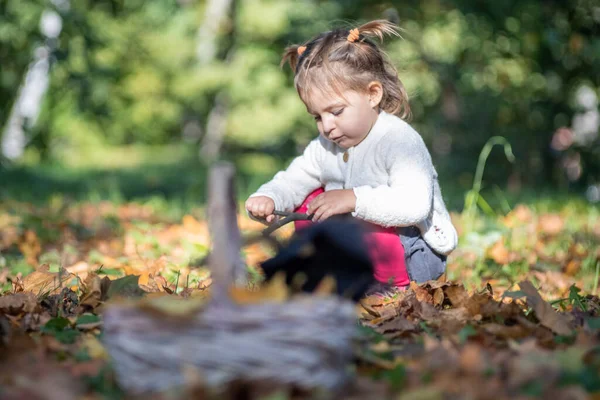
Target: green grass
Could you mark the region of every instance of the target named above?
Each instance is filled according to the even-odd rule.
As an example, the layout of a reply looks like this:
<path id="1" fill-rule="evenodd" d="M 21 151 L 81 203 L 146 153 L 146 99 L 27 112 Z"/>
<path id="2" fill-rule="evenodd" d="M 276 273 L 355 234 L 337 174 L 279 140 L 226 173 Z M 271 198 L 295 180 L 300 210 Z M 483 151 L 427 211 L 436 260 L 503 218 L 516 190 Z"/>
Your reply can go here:
<path id="1" fill-rule="evenodd" d="M 116 204 L 132 201 L 151 202 L 158 207 L 185 209 L 203 204 L 206 200 L 207 166 L 199 160 L 196 146 L 182 145 L 148 146 L 137 145 L 125 147 L 96 149 L 75 153 L 61 163 L 41 164 L 33 162 L 8 167 L 0 165 L 0 202 L 12 201 L 27 202 L 38 205 L 48 204 L 56 196 L 73 201 L 94 201 L 108 200 Z M 566 202 L 581 199 L 579 207 L 583 209 L 590 206 L 578 194 L 541 185 L 537 187 L 526 187 L 516 192 L 507 191 L 503 186 L 486 182 L 484 173 L 480 193 L 495 214 L 503 214 L 518 203 L 533 204 L 541 211 L 560 210 Z M 230 158 L 237 168 L 237 193 L 241 201 L 273 176 L 286 162 L 264 154 L 246 154 Z M 471 181 L 446 174 L 444 170 L 440 169 L 440 183 L 445 200 L 450 210 L 461 212 L 465 203 L 465 195 L 471 188 Z"/>
<path id="2" fill-rule="evenodd" d="M 179 145 L 158 147 L 138 146 L 99 149 L 86 155 L 79 154 L 64 163 L 51 163 L 45 164 L 27 163 L 11 166 L 0 166 L 0 203 L 23 202 L 40 206 L 58 202 L 90 202 L 109 201 L 117 205 L 132 201 L 151 206 L 156 212 L 178 218 L 193 209 L 203 205 L 207 198 L 207 166 L 198 159 L 196 147 Z M 256 172 L 252 170 L 253 158 L 246 156 L 232 160 L 237 167 L 236 186 L 238 197 L 244 199 L 261 184 L 273 175 L 280 164 L 262 159 L 257 160 Z"/>

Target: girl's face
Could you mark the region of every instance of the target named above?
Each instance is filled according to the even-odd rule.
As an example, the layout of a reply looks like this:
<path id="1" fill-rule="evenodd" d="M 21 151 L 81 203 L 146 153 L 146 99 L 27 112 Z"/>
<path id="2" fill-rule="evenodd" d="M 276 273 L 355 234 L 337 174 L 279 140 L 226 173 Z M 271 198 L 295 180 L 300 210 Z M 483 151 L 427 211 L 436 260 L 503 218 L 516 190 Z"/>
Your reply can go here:
<path id="1" fill-rule="evenodd" d="M 351 90 L 344 91 L 342 96 L 333 93 L 316 90 L 311 91 L 305 102 L 308 112 L 314 116 L 320 134 L 330 141 L 345 149 L 358 145 L 368 134 L 377 119 L 379 112 L 378 106 L 381 99 L 380 89 L 382 85 L 378 82 L 373 82 L 377 87 L 373 91 L 370 84 L 369 90 L 363 93 Z"/>

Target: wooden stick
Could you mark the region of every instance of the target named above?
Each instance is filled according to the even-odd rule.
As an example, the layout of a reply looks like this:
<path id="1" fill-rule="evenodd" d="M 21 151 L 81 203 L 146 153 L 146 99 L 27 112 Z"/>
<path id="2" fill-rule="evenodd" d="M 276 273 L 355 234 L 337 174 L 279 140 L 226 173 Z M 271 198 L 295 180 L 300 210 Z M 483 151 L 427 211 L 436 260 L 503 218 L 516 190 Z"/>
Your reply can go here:
<path id="1" fill-rule="evenodd" d="M 213 283 L 212 285 L 213 299 L 216 303 L 230 303 L 227 291 L 231 284 L 246 284 L 246 269 L 240 256 L 241 242 L 241 237 L 237 221 L 237 210 L 234 189 L 234 168 L 232 164 L 224 162 L 218 162 L 210 170 L 208 185 L 208 224 L 212 242 L 212 250 L 209 262 Z"/>
<path id="2" fill-rule="evenodd" d="M 268 236 L 276 230 L 285 225 L 289 223 L 294 221 L 311 220 L 313 216 L 303 213 L 292 212 L 288 213 L 288 212 L 275 211 L 275 215 L 281 216 L 285 217 L 278 220 L 273 223 L 268 227 L 262 231 L 262 236 Z"/>

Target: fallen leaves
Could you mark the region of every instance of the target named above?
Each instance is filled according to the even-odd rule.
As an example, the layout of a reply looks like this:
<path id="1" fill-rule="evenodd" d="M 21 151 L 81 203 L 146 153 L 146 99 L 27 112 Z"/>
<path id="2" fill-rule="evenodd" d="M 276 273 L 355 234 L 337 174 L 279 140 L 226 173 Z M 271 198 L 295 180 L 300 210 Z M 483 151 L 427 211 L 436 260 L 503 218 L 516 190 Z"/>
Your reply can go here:
<path id="1" fill-rule="evenodd" d="M 383 335 L 388 338 L 392 338 L 404 335 L 406 333 L 419 331 L 418 325 L 414 322 L 410 321 L 405 318 L 401 316 L 397 316 L 390 319 L 377 319 L 369 321 L 366 325 L 372 328 L 377 332 Z"/>
<path id="2" fill-rule="evenodd" d="M 587 391 L 600 390 L 594 383 L 600 363 L 598 336 L 600 329 L 600 302 L 597 297 L 580 295 L 582 306 L 574 305 L 569 293 L 574 284 L 590 293 L 594 283 L 584 278 L 600 259 L 600 250 L 589 244 L 600 239 L 600 220 L 589 217 L 583 224 L 574 220 L 568 210 L 540 213 L 522 204 L 495 223 L 492 231 L 474 232 L 472 243 L 461 234 L 461 247 L 449 257 L 448 272 L 453 282 L 412 283 L 410 289 L 391 298 L 364 298 L 360 304 L 360 324 L 374 336 L 359 344 L 355 382 L 364 381 L 389 384 L 380 397 L 369 393 L 356 398 L 518 397 L 538 391 L 537 396 L 584 398 Z M 0 214 L 0 248 L 3 256 L 16 254 L 35 271 L 23 278 L 10 270 L 15 258 L 0 258 L 0 282 L 10 292 L 0 296 L 0 357 L 5 367 L 0 373 L 0 386 L 21 374 L 26 385 L 13 385 L 5 392 L 16 398 L 42 394 L 28 387 L 40 379 L 39 371 L 53 370 L 59 386 L 69 378 L 85 377 L 93 381 L 111 382 L 104 373 L 110 370 L 101 337 L 105 303 L 120 297 L 168 322 L 185 321 L 203 311 L 210 298 L 211 276 L 201 263 L 211 241 L 206 224 L 196 211 L 176 221 L 167 221 L 147 206 L 99 204 L 66 205 L 62 215 L 52 215 L 50 209 L 32 208 L 22 213 Z M 292 294 L 279 278 L 267 284 L 252 283 L 251 288 L 234 288 L 229 293 L 235 304 L 284 303 Z M 253 265 L 269 257 L 269 247 L 256 244 L 245 249 L 246 263 Z M 64 383 L 61 392 L 44 379 L 45 390 L 54 390 L 65 398 L 84 389 Z M 264 227 L 240 215 L 239 224 L 243 229 L 258 230 Z M 41 265 L 51 252 L 66 265 Z M 332 281 L 323 281 L 318 293 L 328 295 L 333 290 Z M 36 217 L 26 224 L 21 216 L 30 212 Z M 453 219 L 460 228 L 462 217 L 453 213 Z M 12 350 L 24 357 L 17 363 Z M 22 338 L 36 339 L 19 345 Z M 561 300 L 553 306 L 547 300 Z"/>
<path id="3" fill-rule="evenodd" d="M 110 282 L 106 294 L 107 298 L 126 297 L 142 297 L 145 293 L 139 286 L 138 281 L 140 276 L 132 275 L 128 275 L 111 281 Z"/>
<path id="4" fill-rule="evenodd" d="M 594 286 L 592 269 L 600 259 L 600 248 L 596 245 L 600 240 L 598 216 L 590 209 L 584 213 L 577 204 L 565 204 L 561 210 L 555 212 L 537 211 L 525 205 L 518 205 L 504 217 L 500 217 L 480 231 L 471 232 L 461 236 L 461 245 L 449 258 L 450 278 L 471 285 L 480 285 L 482 281 L 494 279 L 494 287 L 504 290 L 516 282 L 531 278 L 531 273 L 543 275 L 561 275 L 560 280 L 571 280 L 569 285 L 555 285 L 551 283 L 540 289 L 541 293 L 546 296 L 563 297 L 573 282 L 585 290 L 592 291 Z M 455 215 L 453 220 L 459 227 L 462 223 L 460 215 Z"/>
<path id="5" fill-rule="evenodd" d="M 0 315 L 6 314 L 7 315 L 18 315 L 22 313 L 30 313 L 34 311 L 38 306 L 37 299 L 32 293 L 16 293 L 16 294 L 0 296 Z"/>
<path id="6" fill-rule="evenodd" d="M 80 300 L 80 305 L 88 310 L 94 310 L 104 301 L 108 298 L 108 289 L 112 283 L 108 277 L 100 278 L 97 274 L 93 273 L 88 275 L 82 286 L 82 294 Z"/>
<path id="7" fill-rule="evenodd" d="M 54 293 L 62 289 L 63 284 L 71 277 L 66 271 L 62 269 L 55 273 L 49 272 L 49 264 L 43 264 L 23 279 L 21 290 L 27 292 L 32 292 L 36 294 Z"/>
<path id="8" fill-rule="evenodd" d="M 539 217 L 538 225 L 538 229 L 545 234 L 552 236 L 558 235 L 564 228 L 565 222 L 564 224 L 564 219 L 560 216 L 556 214 L 544 214 Z"/>
<path id="9" fill-rule="evenodd" d="M 380 335 L 376 347 L 368 346 L 369 352 L 362 350 L 357 353 L 363 362 L 384 369 L 392 370 L 404 365 L 405 382 L 402 386 L 403 395 L 420 393 L 424 376 L 429 376 L 428 387 L 436 388 L 434 392 L 462 398 L 489 398 L 491 392 L 494 398 L 512 398 L 515 393 L 523 393 L 535 388 L 537 395 L 544 397 L 560 392 L 567 376 L 582 377 L 600 382 L 599 375 L 600 358 L 591 356 L 598 343 L 597 339 L 590 339 L 585 321 L 576 323 L 569 313 L 558 312 L 544 300 L 529 281 L 519 283 L 519 289 L 496 301 L 493 296 L 494 290 L 489 288 L 469 294 L 462 285 L 449 282 L 428 282 L 420 285 L 414 284 L 394 300 L 371 297 L 360 302 L 365 311 L 360 323 Z M 577 398 L 585 398 L 585 391 L 600 390 L 598 383 L 581 384 Z M 597 298 L 588 296 L 585 307 L 592 315 L 598 315 Z M 572 346 L 563 351 L 567 338 L 572 338 Z M 588 367 L 593 359 L 597 360 L 594 367 Z M 396 313 L 388 312 L 392 303 Z M 422 341 L 423 345 L 414 347 Z"/>
<path id="10" fill-rule="evenodd" d="M 187 319 L 191 318 L 204 308 L 209 299 L 208 294 L 202 294 L 189 298 L 185 298 L 163 294 L 160 294 L 156 296 L 149 296 L 137 303 L 137 307 L 145 311 L 167 318 L 174 318 Z"/>
<path id="11" fill-rule="evenodd" d="M 42 249 L 36 233 L 32 230 L 26 230 L 23 235 L 23 236 L 19 242 L 19 248 L 21 252 L 24 256 L 27 261 L 30 265 L 35 265 L 38 261 L 38 257 Z"/>
<path id="12" fill-rule="evenodd" d="M 469 297 L 467 292 L 463 286 L 459 285 L 451 285 L 445 290 L 445 294 L 452 306 L 457 307 L 461 307 L 467 301 Z"/>
<path id="13" fill-rule="evenodd" d="M 530 282 L 524 281 L 519 284 L 520 290 L 514 297 L 525 297 L 528 305 L 532 307 L 536 320 L 532 320 L 525 313 L 525 309 L 514 302 L 495 301 L 490 293 L 483 292 L 468 294 L 462 285 L 449 282 L 429 282 L 419 285 L 412 283 L 411 288 L 392 302 L 377 296 L 371 296 L 361 301 L 361 305 L 367 313 L 362 315 L 362 323 L 382 334 L 410 332 L 422 330 L 417 328 L 419 320 L 439 329 L 444 333 L 457 332 L 469 323 L 482 328 L 482 332 L 490 334 L 502 339 L 515 339 L 535 335 L 540 325 L 559 335 L 568 336 L 573 334 L 572 319 L 566 314 L 558 312 L 542 298 Z M 497 321 L 505 321 L 504 325 Z"/>
<path id="14" fill-rule="evenodd" d="M 566 315 L 558 313 L 549 303 L 545 302 L 530 282 L 525 281 L 518 284 L 522 292 L 524 292 L 527 298 L 527 302 L 533 309 L 540 323 L 560 335 L 569 335 L 573 332 L 569 325 L 570 322 Z"/>

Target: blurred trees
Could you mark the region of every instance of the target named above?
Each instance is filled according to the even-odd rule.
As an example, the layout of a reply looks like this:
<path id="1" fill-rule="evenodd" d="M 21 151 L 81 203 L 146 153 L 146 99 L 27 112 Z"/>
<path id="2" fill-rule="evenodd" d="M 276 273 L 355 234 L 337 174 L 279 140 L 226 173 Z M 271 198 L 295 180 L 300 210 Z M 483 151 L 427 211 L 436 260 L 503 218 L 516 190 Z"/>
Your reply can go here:
<path id="1" fill-rule="evenodd" d="M 465 187 L 469 185 L 479 151 L 489 137 L 502 134 L 513 144 L 518 162 L 509 172 L 490 169 L 491 178 L 506 180 L 509 173 L 514 184 L 540 181 L 593 183 L 598 180 L 598 127 L 589 113 L 584 131 L 573 119 L 579 114 L 598 109 L 597 97 L 600 84 L 600 5 L 594 0 L 552 1 L 508 0 L 503 3 L 435 0 L 394 2 L 346 0 L 237 0 L 228 18 L 215 25 L 217 49 L 211 62 L 198 62 L 199 29 L 206 16 L 208 2 L 189 0 L 157 0 L 149 3 L 139 0 L 105 0 L 93 2 L 73 2 L 68 11 L 59 11 L 64 21 L 49 90 L 39 122 L 28 134 L 34 138 L 28 152 L 57 160 L 83 148 L 134 143 L 162 144 L 181 140 L 199 144 L 206 135 L 206 127 L 220 93 L 226 100 L 225 135 L 222 150 L 224 157 L 236 159 L 240 166 L 266 173 L 296 153 L 316 133 L 312 121 L 294 92 L 290 70 L 278 66 L 284 46 L 302 42 L 323 30 L 383 17 L 396 20 L 403 29 L 403 39 L 386 42 L 385 48 L 397 66 L 410 94 L 415 127 L 424 136 L 442 173 L 454 177 Z M 47 3 L 40 0 L 0 0 L 0 53 L 3 59 L 0 74 L 0 115 L 3 125 L 40 34 L 38 20 Z M 584 87 L 596 101 L 583 106 L 577 95 Z M 554 147 L 557 132 L 574 139 Z M 576 140 L 585 130 L 586 140 Z M 498 166 L 508 166 L 498 159 Z"/>

